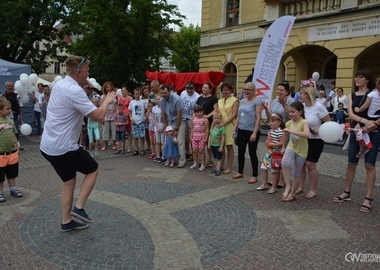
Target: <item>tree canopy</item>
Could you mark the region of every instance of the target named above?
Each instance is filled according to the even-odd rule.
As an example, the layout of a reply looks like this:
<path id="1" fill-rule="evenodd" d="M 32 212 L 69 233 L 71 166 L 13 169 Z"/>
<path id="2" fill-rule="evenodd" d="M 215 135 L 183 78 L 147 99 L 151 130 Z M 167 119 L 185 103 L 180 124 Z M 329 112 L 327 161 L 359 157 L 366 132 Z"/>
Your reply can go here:
<path id="1" fill-rule="evenodd" d="M 170 47 L 172 54 L 170 63 L 175 66 L 181 72 L 199 72 L 199 54 L 200 42 L 201 30 L 199 26 L 195 27 L 192 23 L 188 27 L 186 26 L 181 27 L 179 32 L 171 36 Z"/>
<path id="2" fill-rule="evenodd" d="M 50 0 L 5 0 L 0 2 L 0 57 L 5 60 L 20 63 L 28 63 L 32 65 L 33 71 L 39 74 L 45 71 L 45 68 L 49 66 L 47 59 L 50 55 L 53 59 L 58 57 L 57 52 L 63 51 L 67 43 L 62 40 L 65 34 L 65 30 L 59 31 L 54 27 L 58 22 L 69 24 L 71 19 L 76 19 L 75 16 L 70 16 L 69 7 L 72 0 L 64 0 L 60 1 Z M 42 50 L 35 47 L 35 41 L 42 42 L 40 47 L 45 44 L 45 49 Z M 66 31 L 75 32 L 67 26 Z"/>
<path id="3" fill-rule="evenodd" d="M 72 0 L 21 0 L 11 1 L 0 1 L 0 57 L 6 60 L 21 63 L 30 63 L 34 72 L 41 74 L 49 64 L 47 60 L 50 55 L 54 59 L 64 60 L 59 57 L 59 52 L 65 51 L 86 57 L 91 61 L 90 74 L 100 82 L 111 80 L 117 85 L 126 82 L 131 72 L 138 78 L 144 78 L 143 74 L 144 70 L 154 70 L 159 68 L 159 57 L 166 56 L 171 29 L 170 25 L 181 26 L 184 16 L 180 14 L 177 6 L 168 4 L 167 0 L 84 0 L 80 1 Z M 34 46 L 36 40 L 51 45 L 43 50 L 37 50 Z M 69 46 L 63 39 L 66 34 L 75 38 L 75 42 Z M 59 23 L 63 26 L 59 31 L 54 27 Z"/>

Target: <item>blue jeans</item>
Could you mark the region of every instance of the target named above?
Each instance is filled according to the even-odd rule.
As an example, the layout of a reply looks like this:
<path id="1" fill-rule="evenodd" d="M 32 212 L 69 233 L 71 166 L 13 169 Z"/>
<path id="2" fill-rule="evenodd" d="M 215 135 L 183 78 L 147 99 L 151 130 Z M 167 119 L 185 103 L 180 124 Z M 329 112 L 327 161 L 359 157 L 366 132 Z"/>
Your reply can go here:
<path id="1" fill-rule="evenodd" d="M 376 132 L 370 132 L 369 134 L 370 140 L 372 144 L 372 148 L 365 155 L 365 163 L 371 166 L 375 166 L 380 145 L 380 129 L 378 129 L 374 131 Z M 358 141 L 356 141 L 356 137 L 354 133 L 352 132 L 351 132 L 349 144 L 348 157 L 348 163 L 351 164 L 358 164 L 359 158 L 356 157 L 356 156 L 360 149 L 360 146 Z"/>

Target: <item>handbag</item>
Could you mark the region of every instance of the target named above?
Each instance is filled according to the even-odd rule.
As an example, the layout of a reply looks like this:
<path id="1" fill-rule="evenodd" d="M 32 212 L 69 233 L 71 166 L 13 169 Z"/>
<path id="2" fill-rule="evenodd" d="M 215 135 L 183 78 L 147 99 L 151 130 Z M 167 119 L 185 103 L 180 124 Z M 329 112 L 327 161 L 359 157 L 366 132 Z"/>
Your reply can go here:
<path id="1" fill-rule="evenodd" d="M 349 148 L 350 137 L 352 133 L 353 132 L 349 132 L 349 133 L 345 141 L 344 142 L 342 147 L 341 150 L 347 151 Z M 363 96 L 360 102 L 358 107 L 361 107 L 364 103 L 367 97 L 370 92 L 371 91 L 367 91 Z"/>
<path id="2" fill-rule="evenodd" d="M 343 144 L 342 148 L 341 149 L 345 151 L 349 149 L 349 145 L 350 137 L 352 133 L 350 132 L 347 137 L 344 143 Z"/>
<path id="3" fill-rule="evenodd" d="M 271 168 L 274 169 L 278 169 L 278 170 L 282 169 L 282 162 L 283 154 L 279 152 L 273 152 L 271 156 Z"/>

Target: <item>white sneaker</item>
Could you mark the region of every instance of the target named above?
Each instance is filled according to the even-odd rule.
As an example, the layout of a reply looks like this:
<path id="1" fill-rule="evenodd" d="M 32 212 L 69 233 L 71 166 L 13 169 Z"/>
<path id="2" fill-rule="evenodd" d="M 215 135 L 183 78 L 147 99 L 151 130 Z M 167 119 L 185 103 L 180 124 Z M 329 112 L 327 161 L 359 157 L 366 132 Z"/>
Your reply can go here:
<path id="1" fill-rule="evenodd" d="M 185 166 L 186 162 L 179 162 L 177 167 L 179 168 L 183 168 Z"/>
<path id="2" fill-rule="evenodd" d="M 197 168 L 199 166 L 197 165 L 199 164 L 195 163 L 189 168 L 192 169 Z"/>
<path id="3" fill-rule="evenodd" d="M 205 165 L 202 164 L 199 169 L 199 171 L 201 171 L 205 170 Z"/>

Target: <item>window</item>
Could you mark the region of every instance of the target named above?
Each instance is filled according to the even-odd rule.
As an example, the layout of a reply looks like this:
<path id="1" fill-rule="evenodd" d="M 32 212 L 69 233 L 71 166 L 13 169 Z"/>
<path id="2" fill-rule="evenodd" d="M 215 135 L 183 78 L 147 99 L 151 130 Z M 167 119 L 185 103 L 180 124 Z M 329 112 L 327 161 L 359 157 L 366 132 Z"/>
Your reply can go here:
<path id="1" fill-rule="evenodd" d="M 40 46 L 38 45 L 40 45 L 38 40 L 37 42 L 36 40 L 35 45 L 35 49 L 38 50 L 40 49 Z"/>
<path id="2" fill-rule="evenodd" d="M 54 73 L 56 74 L 60 74 L 60 63 L 59 62 L 55 62 L 54 65 Z"/>
<path id="3" fill-rule="evenodd" d="M 239 19 L 239 12 L 240 0 L 227 0 L 227 7 L 226 22 L 226 26 L 228 27 L 236 25 L 238 25 Z"/>
<path id="4" fill-rule="evenodd" d="M 228 82 L 234 87 L 232 88 L 236 88 L 237 80 L 237 71 L 236 67 L 233 63 L 229 63 L 225 66 L 224 71 L 226 75 L 224 81 L 226 82 Z"/>

